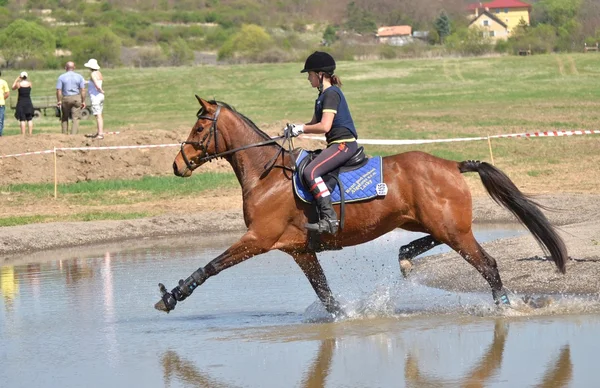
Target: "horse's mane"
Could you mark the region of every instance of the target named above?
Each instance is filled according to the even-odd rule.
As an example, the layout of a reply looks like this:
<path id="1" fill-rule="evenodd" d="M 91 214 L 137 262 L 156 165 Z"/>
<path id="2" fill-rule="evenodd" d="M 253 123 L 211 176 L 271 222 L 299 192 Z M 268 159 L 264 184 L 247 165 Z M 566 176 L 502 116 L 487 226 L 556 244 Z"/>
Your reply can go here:
<path id="1" fill-rule="evenodd" d="M 221 101 L 213 100 L 207 101 L 214 105 L 219 105 L 228 109 L 232 112 L 237 116 L 249 126 L 257 133 L 266 140 L 270 140 L 272 138 L 268 134 L 261 130 L 253 121 L 243 114 L 239 112 L 232 106 L 227 103 Z"/>

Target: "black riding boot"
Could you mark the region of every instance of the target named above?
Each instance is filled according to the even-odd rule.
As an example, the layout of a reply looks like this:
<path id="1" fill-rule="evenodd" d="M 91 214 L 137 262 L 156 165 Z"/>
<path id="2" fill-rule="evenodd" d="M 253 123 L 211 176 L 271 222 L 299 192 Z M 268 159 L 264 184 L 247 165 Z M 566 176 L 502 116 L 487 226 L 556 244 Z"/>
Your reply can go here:
<path id="1" fill-rule="evenodd" d="M 331 196 L 329 195 L 325 197 L 317 197 L 316 202 L 318 210 L 320 220 L 316 223 L 312 224 L 309 223 L 305 224 L 305 228 L 310 231 L 314 231 L 318 233 L 325 233 L 336 234 L 338 230 L 339 224 L 336 213 L 332 206 Z"/>

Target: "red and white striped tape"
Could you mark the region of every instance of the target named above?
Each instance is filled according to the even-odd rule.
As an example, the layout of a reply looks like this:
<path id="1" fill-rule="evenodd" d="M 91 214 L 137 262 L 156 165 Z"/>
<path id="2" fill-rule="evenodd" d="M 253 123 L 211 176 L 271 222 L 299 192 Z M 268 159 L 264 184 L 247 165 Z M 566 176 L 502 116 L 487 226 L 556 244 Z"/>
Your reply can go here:
<path id="1" fill-rule="evenodd" d="M 523 137 L 527 138 L 532 137 L 554 137 L 569 136 L 591 134 L 600 134 L 600 130 L 559 130 L 555 131 L 550 131 L 527 133 L 514 134 L 498 135 L 490 136 L 490 138 L 518 138 Z"/>
<path id="2" fill-rule="evenodd" d="M 395 139 L 360 139 L 358 140 L 361 145 L 400 145 L 421 144 L 470 141 L 487 140 L 488 136 L 483 137 L 456 138 L 444 139 L 423 139 L 413 140 L 407 139 L 403 140 Z M 494 135 L 490 135 L 489 138 L 520 138 L 543 137 L 554 137 L 579 135 L 600 134 L 600 130 L 558 130 L 556 131 L 551 131 L 527 133 L 510 134 Z M 304 138 L 325 141 L 325 136 L 306 135 Z"/>
<path id="3" fill-rule="evenodd" d="M 131 149 L 140 149 L 155 148 L 176 147 L 180 147 L 182 143 L 174 143 L 172 144 L 146 145 L 130 146 L 111 146 L 89 147 L 68 147 L 56 148 L 57 151 L 80 151 L 101 150 L 108 150 Z"/>
<path id="4" fill-rule="evenodd" d="M 29 152 L 14 154 L 4 155 L 0 155 L 0 158 L 16 157 L 23 156 L 31 155 L 42 154 L 52 153 L 55 151 L 53 150 L 46 150 L 42 151 L 39 151 Z"/>
<path id="5" fill-rule="evenodd" d="M 427 139 L 413 140 L 407 139 L 403 140 L 393 139 L 359 139 L 360 145 L 398 145 L 421 144 L 468 141 L 483 140 L 490 138 L 520 138 L 543 137 L 554 137 L 595 134 L 600 134 L 600 130 L 559 130 L 557 131 L 551 131 L 527 133 L 510 134 L 494 135 L 482 137 L 459 138 L 443 139 Z M 81 151 L 104 150 L 137 149 L 159 148 L 172 147 L 180 147 L 182 143 L 175 143 L 171 144 L 148 145 L 126 146 L 112 146 L 90 147 L 64 147 L 53 150 L 47 150 L 5 155 L 0 155 L 0 158 L 17 157 L 31 155 L 52 153 L 56 151 Z M 326 137 L 320 136 L 306 135 L 305 138 L 324 141 Z M 107 134 L 117 134 L 121 132 L 107 132 Z"/>
<path id="6" fill-rule="evenodd" d="M 105 150 L 134 149 L 158 148 L 173 147 L 179 147 L 182 145 L 179 143 L 172 144 L 148 145 L 126 146 L 113 146 L 91 147 L 63 147 L 52 150 L 38 151 L 14 154 L 0 155 L 0 158 L 4 158 L 24 156 L 30 155 L 41 154 L 54 153 L 56 149 L 56 151 L 76 151 Z"/>

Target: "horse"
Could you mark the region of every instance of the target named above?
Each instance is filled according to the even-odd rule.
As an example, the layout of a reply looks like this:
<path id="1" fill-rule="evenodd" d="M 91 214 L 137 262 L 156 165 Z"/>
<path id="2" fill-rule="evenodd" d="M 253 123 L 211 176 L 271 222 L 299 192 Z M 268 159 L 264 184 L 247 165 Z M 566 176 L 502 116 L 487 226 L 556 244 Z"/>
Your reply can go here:
<path id="1" fill-rule="evenodd" d="M 474 237 L 472 229 L 472 200 L 470 191 L 462 174 L 470 172 L 478 173 L 485 189 L 494 201 L 511 211 L 536 239 L 543 251 L 551 257 L 559 271 L 564 273 L 568 257 L 564 242 L 542 212 L 542 207 L 520 191 L 505 173 L 487 162 L 470 160 L 458 162 L 440 158 L 424 152 L 410 151 L 381 158 L 388 191 L 385 196 L 361 202 L 346 204 L 344 227 L 336 235 L 324 234 L 321 239 L 329 249 L 338 249 L 367 242 L 398 228 L 427 235 L 399 248 L 399 260 L 404 271 L 413 258 L 440 244 L 446 244 L 458 253 L 481 274 L 491 287 L 493 300 L 498 305 L 510 306 L 510 300 L 501 280 L 495 259 L 483 249 Z M 282 136 L 273 138 L 261 130 L 248 118 L 226 103 L 213 100 L 205 100 L 195 95 L 200 105 L 196 122 L 175 158 L 173 165 L 174 175 L 189 178 L 195 169 L 216 158 L 223 158 L 229 162 L 242 188 L 243 204 L 243 216 L 247 231 L 239 240 L 205 266 L 199 268 L 169 292 L 163 284 L 159 284 L 161 299 L 154 305 L 157 310 L 169 312 L 209 278 L 254 256 L 273 250 L 279 250 L 290 255 L 304 273 L 326 310 L 334 317 L 345 315 L 342 307 L 334 297 L 304 226 L 312 210 L 310 204 L 300 201 L 292 190 L 292 172 L 294 164 L 294 149 L 284 146 L 286 138 Z M 335 208 L 338 215 L 341 208 L 337 204 Z"/>

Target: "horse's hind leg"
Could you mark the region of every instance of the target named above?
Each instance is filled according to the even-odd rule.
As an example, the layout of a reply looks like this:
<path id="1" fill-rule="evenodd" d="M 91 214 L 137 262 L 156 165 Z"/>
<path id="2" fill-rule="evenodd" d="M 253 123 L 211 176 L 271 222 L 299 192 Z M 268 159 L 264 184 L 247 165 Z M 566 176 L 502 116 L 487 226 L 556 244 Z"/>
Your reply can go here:
<path id="1" fill-rule="evenodd" d="M 455 237 L 446 243 L 456 251 L 479 272 L 490 285 L 495 303 L 509 305 L 510 303 L 507 293 L 503 286 L 495 259 L 485 251 L 475 239 L 471 231 Z"/>
<path id="2" fill-rule="evenodd" d="M 345 314 L 339 304 L 335 299 L 330 289 L 325 275 L 315 253 L 307 253 L 289 252 L 288 251 L 307 277 L 315 292 L 329 313 L 335 316 L 339 316 Z"/>
<path id="3" fill-rule="evenodd" d="M 407 278 L 412 269 L 412 259 L 417 256 L 433 248 L 438 245 L 442 244 L 442 242 L 429 235 L 413 241 L 410 243 L 401 247 L 399 251 L 399 258 L 398 256 L 401 271 L 404 278 Z"/>

